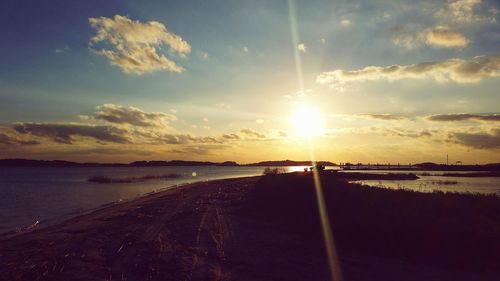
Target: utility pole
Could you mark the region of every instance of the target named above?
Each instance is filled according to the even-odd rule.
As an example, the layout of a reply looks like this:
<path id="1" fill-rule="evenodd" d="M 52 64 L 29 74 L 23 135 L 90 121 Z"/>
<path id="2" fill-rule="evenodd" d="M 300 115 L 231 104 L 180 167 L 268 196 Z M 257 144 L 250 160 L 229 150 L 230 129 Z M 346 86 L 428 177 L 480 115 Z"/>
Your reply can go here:
<path id="1" fill-rule="evenodd" d="M 449 159 L 448 154 L 446 155 L 447 159 L 446 165 L 448 166 L 449 164 Z"/>

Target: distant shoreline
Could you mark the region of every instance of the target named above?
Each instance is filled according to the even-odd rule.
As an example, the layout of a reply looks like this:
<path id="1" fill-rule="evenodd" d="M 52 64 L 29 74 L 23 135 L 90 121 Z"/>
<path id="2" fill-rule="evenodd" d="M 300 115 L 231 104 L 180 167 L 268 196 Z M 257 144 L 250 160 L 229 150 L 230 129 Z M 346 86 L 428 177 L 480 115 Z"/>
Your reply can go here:
<path id="1" fill-rule="evenodd" d="M 22 159 L 0 159 L 0 167 L 154 167 L 189 166 L 204 166 L 227 167 L 268 167 L 273 166 L 277 167 L 284 166 L 312 166 L 311 161 L 278 160 L 276 161 L 263 161 L 254 163 L 240 164 L 234 161 L 217 162 L 201 161 L 172 160 L 166 161 L 136 161 L 129 163 L 97 163 L 89 162 L 83 163 L 60 160 L 44 160 Z M 413 171 L 500 171 L 500 163 L 496 163 L 471 165 L 453 165 L 439 164 L 427 162 L 421 163 L 404 165 L 394 164 L 363 164 L 341 163 L 339 164 L 328 161 L 317 161 L 316 164 L 328 167 L 338 167 L 345 170 L 390 170 Z"/>

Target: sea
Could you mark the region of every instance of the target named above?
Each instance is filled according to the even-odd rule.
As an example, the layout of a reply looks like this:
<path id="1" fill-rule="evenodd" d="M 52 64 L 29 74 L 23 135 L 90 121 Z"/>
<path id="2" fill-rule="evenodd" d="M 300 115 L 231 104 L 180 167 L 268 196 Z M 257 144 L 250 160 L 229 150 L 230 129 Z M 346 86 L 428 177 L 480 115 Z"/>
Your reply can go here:
<path id="1" fill-rule="evenodd" d="M 20 231 L 27 226 L 44 227 L 61 221 L 99 208 L 133 199 L 148 194 L 175 187 L 184 184 L 219 179 L 262 175 L 264 167 L 183 166 L 183 167 L 44 167 L 1 167 L 0 172 L 0 233 Z M 357 181 L 363 184 L 378 186 L 384 188 L 406 188 L 424 192 L 430 192 L 437 190 L 448 192 L 492 193 L 500 195 L 500 178 L 480 178 L 446 177 L 438 176 L 444 172 L 426 171 L 415 171 L 417 175 L 426 174 L 419 179 L 412 181 L 383 181 L 375 180 Z M 132 177 L 137 178 L 149 176 L 159 176 L 177 173 L 180 177 L 174 178 L 160 178 L 128 183 L 101 183 L 88 181 L 93 177 L 102 177 L 116 179 L 122 179 Z M 303 171 L 303 166 L 279 167 L 287 172 Z M 351 171 L 349 172 L 393 173 L 401 172 L 408 173 L 408 171 L 382 171 Z"/>

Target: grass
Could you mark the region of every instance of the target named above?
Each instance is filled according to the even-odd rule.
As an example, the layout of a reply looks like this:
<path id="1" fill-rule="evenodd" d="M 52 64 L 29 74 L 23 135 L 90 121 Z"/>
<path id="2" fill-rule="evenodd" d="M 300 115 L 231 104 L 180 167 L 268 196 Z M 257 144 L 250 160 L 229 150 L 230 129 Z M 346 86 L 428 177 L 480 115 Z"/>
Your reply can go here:
<path id="1" fill-rule="evenodd" d="M 320 175 L 327 208 L 336 244 L 341 256 L 345 253 L 361 253 L 365 255 L 395 259 L 434 266 L 483 271 L 488 270 L 500 270 L 497 266 L 500 262 L 500 198 L 494 195 L 448 193 L 440 192 L 424 193 L 403 189 L 386 189 L 366 186 L 349 182 L 341 173 L 324 173 Z M 280 225 L 295 235 L 300 235 L 305 243 L 304 247 L 323 247 L 312 174 L 295 173 L 283 175 L 270 175 L 263 177 L 257 186 L 248 196 L 247 212 L 253 219 Z M 249 206 L 260 206 L 256 210 Z"/>
<path id="2" fill-rule="evenodd" d="M 267 167 L 263 170 L 263 175 L 276 174 L 282 174 L 287 173 L 287 169 L 283 167 L 277 167 L 273 168 Z"/>

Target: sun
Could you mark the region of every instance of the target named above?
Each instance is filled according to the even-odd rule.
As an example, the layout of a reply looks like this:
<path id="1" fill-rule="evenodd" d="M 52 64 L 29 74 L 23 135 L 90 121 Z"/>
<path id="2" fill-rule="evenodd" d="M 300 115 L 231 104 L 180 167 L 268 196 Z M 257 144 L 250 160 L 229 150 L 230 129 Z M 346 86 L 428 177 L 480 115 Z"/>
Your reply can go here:
<path id="1" fill-rule="evenodd" d="M 325 130 L 325 122 L 323 117 L 320 111 L 315 107 L 308 105 L 299 105 L 293 113 L 291 117 L 291 124 L 297 136 L 303 138 L 310 138 L 320 136 Z"/>

